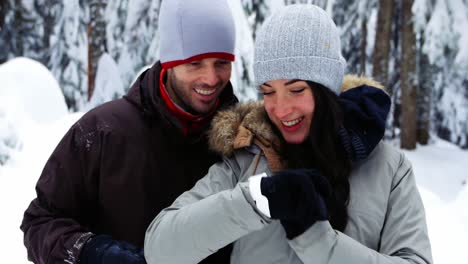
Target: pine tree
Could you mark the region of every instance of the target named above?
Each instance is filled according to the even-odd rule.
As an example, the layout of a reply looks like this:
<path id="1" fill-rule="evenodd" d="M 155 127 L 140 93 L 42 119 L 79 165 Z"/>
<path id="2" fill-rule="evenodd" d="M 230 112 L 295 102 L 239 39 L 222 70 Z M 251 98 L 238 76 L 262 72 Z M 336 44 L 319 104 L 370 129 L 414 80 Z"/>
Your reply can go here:
<path id="1" fill-rule="evenodd" d="M 3 62 L 14 57 L 21 56 L 28 57 L 47 65 L 48 44 L 45 40 L 46 33 L 44 27 L 44 21 L 40 10 L 44 10 L 43 5 L 41 0 L 37 0 L 33 2 L 24 2 L 20 0 L 4 0 L 1 5 L 0 16 L 1 23 L 0 38 L 0 45 L 3 49 L 0 53 L 0 62 Z M 41 9 L 37 8 L 42 5 Z"/>
<path id="2" fill-rule="evenodd" d="M 159 38 L 158 29 L 159 13 L 161 1 L 159 0 L 153 0 L 150 6 L 149 11 L 149 24 L 148 37 L 149 41 L 148 46 L 146 50 L 145 65 L 150 65 L 154 63 L 159 57 L 158 51 L 159 47 Z"/>
<path id="3" fill-rule="evenodd" d="M 341 41 L 342 53 L 347 62 L 347 72 L 358 74 L 359 73 L 363 74 L 366 72 L 367 56 L 367 36 L 368 18 L 374 9 L 376 4 L 375 0 L 360 1 L 356 0 L 351 1 L 347 0 L 336 0 L 333 6 L 333 18 L 336 24 L 340 28 L 341 34 Z"/>
<path id="4" fill-rule="evenodd" d="M 86 29 L 88 18 L 87 2 L 84 0 L 69 0 L 56 5 L 57 21 L 50 39 L 50 56 L 49 67 L 61 86 L 68 107 L 73 111 L 81 110 L 87 100 L 87 42 Z"/>
<path id="5" fill-rule="evenodd" d="M 134 80 L 137 74 L 142 68 L 154 63 L 157 58 L 158 40 L 158 34 L 157 36 L 158 27 L 157 23 L 160 3 L 160 0 L 142 1 L 137 4 L 127 0 L 122 0 L 118 1 L 111 1 L 106 9 L 107 27 L 107 32 L 108 36 L 107 41 L 109 45 L 109 52 L 113 59 L 116 61 L 120 71 L 122 80 L 125 86 L 129 87 Z"/>
<path id="6" fill-rule="evenodd" d="M 232 71 L 231 80 L 236 96 L 242 101 L 255 99 L 259 96 L 254 87 L 253 78 L 253 59 L 254 45 L 253 36 L 257 34 L 253 30 L 258 30 L 263 22 L 263 19 L 267 17 L 270 9 L 268 4 L 269 3 L 255 0 L 244 0 L 240 1 L 229 1 L 229 3 L 234 20 L 236 31 L 236 47 L 235 52 L 236 60 L 232 65 Z"/>
<path id="7" fill-rule="evenodd" d="M 424 41 L 423 52 L 427 55 L 434 70 L 431 78 L 432 92 L 432 126 L 437 135 L 462 147 L 468 147 L 468 103 L 468 99 L 465 95 L 465 91 L 468 80 L 466 73 L 468 70 L 468 57 L 466 28 L 468 28 L 468 16 L 466 15 L 467 5 L 461 0 L 454 0 L 450 1 L 436 0 L 428 23 L 424 33 Z"/>
<path id="8" fill-rule="evenodd" d="M 62 1 L 58 0 L 34 0 L 34 11 L 38 14 L 38 18 L 37 23 L 41 25 L 43 31 L 42 38 L 42 44 L 43 48 L 41 51 L 41 57 L 40 61 L 45 65 L 50 68 L 50 49 L 51 45 L 50 40 L 54 33 L 54 27 L 58 20 L 59 16 L 59 12 L 62 8 Z M 45 5 L 48 8 L 44 8 Z"/>
<path id="9" fill-rule="evenodd" d="M 114 60 L 119 61 L 124 43 L 125 29 L 125 23 L 127 15 L 128 4 L 128 0 L 117 0 L 113 1 L 108 1 L 105 12 L 106 22 L 107 27 L 106 32 L 107 49 L 109 53 Z"/>

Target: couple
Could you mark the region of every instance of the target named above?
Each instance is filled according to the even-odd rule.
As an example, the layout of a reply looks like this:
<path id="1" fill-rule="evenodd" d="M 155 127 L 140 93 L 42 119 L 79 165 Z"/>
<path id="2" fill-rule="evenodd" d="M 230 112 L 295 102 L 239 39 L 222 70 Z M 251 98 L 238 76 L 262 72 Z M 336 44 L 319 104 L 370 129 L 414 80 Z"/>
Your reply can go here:
<path id="1" fill-rule="evenodd" d="M 242 104 L 223 111 L 237 102 L 229 82 L 234 46 L 234 26 L 226 1 L 220 0 L 172 0 L 162 2 L 160 18 L 161 62 L 142 74 L 125 98 L 104 105 L 89 112 L 72 127 L 49 159 L 36 188 L 38 196 L 26 210 L 22 226 L 29 258 L 37 263 L 145 263 L 144 254 L 148 263 L 340 263 L 432 263 L 423 208 L 409 163 L 400 152 L 381 142 L 390 100 L 377 83 L 362 78 L 343 76 L 345 63 L 341 56 L 339 34 L 333 22 L 323 10 L 311 5 L 296 5 L 283 8 L 266 21 L 257 37 L 254 69 L 259 91 L 263 94 L 264 102 Z M 212 127 L 207 140 L 205 132 L 211 121 Z M 208 150 L 206 140 L 218 155 Z"/>
<path id="2" fill-rule="evenodd" d="M 320 8 L 310 5 L 292 5 L 281 9 L 265 21 L 256 39 L 254 69 L 256 83 L 263 96 L 263 102 L 244 104 L 218 114 L 213 120 L 209 138 L 211 148 L 225 156 L 224 160 L 212 166 L 206 176 L 191 189 L 178 197 L 172 205 L 161 212 L 148 228 L 145 241 L 145 255 L 148 263 L 197 263 L 224 246 L 234 242 L 231 263 L 431 263 L 430 247 L 427 235 L 424 211 L 409 161 L 398 151 L 383 143 L 379 143 L 383 135 L 386 115 L 390 104 L 388 96 L 375 83 L 348 76 L 342 79 L 346 61 L 341 57 L 339 33 L 330 17 Z M 339 93 L 354 85 L 361 86 Z"/>

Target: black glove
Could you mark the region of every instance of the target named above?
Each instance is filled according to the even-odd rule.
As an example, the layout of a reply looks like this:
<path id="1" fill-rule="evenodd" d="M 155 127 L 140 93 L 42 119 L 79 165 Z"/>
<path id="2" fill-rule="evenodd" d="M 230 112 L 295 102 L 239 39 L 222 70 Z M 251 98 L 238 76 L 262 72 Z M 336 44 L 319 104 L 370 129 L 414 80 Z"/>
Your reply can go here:
<path id="1" fill-rule="evenodd" d="M 145 264 L 146 262 L 144 257 L 143 250 L 139 250 L 131 244 L 126 242 L 113 240 L 109 235 L 96 235 L 87 242 L 81 252 L 80 257 L 80 264 Z"/>
<path id="2" fill-rule="evenodd" d="M 297 169 L 293 170 L 285 170 L 277 173 L 270 177 L 264 177 L 261 181 L 261 193 L 268 198 L 270 214 L 273 219 L 279 219 L 285 230 L 288 239 L 292 239 L 305 231 L 317 221 L 328 219 L 328 213 L 324 198 L 330 194 L 330 186 L 327 180 L 317 170 L 311 169 Z"/>
<path id="3" fill-rule="evenodd" d="M 386 125 L 386 119 L 390 109 L 391 103 L 390 97 L 381 89 L 370 86 L 364 85 L 342 92 L 339 96 L 339 101 L 344 113 L 344 125 L 339 129 L 338 133 L 343 144 L 350 158 L 355 161 L 367 158 L 383 137 Z"/>

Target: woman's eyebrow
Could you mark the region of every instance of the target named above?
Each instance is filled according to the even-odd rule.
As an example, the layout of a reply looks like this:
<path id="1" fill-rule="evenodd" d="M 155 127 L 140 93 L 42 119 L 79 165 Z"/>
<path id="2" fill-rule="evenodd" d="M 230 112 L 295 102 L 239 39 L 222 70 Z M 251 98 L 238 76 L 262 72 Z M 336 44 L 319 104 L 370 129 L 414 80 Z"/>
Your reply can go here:
<path id="1" fill-rule="evenodd" d="M 291 80 L 285 83 L 285 86 L 293 84 L 293 83 L 301 81 L 302 80 L 296 79 L 292 79 L 294 80 Z"/>

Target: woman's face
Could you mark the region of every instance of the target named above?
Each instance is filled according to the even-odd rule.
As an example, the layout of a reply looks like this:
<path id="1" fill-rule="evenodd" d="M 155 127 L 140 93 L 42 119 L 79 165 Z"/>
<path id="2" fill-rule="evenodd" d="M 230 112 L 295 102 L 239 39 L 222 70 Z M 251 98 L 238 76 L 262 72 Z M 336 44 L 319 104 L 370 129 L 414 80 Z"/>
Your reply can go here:
<path id="1" fill-rule="evenodd" d="M 299 80 L 289 80 L 283 79 L 269 81 L 260 86 L 260 90 L 264 96 L 264 103 L 266 111 L 270 119 L 279 130 L 287 143 L 294 144 L 299 144 L 305 141 L 309 134 L 315 108 L 315 102 L 312 90 L 305 81 Z"/>

